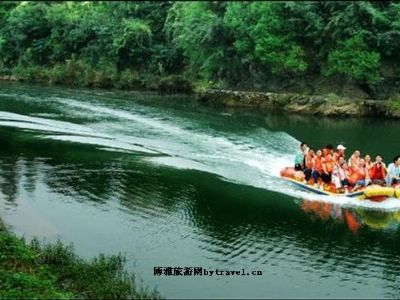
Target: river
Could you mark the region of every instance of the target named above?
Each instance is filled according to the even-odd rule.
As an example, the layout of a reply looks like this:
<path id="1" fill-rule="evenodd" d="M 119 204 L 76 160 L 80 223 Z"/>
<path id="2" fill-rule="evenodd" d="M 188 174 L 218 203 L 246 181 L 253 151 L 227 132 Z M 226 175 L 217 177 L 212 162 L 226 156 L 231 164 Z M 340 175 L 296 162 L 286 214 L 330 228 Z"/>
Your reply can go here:
<path id="1" fill-rule="evenodd" d="M 390 199 L 379 204 L 340 197 L 322 197 L 299 191 L 279 178 L 279 169 L 292 163 L 300 141 L 306 141 L 310 146 L 321 147 L 327 143 L 343 143 L 351 153 L 356 147 L 369 154 L 381 153 L 387 163 L 399 152 L 400 122 L 381 119 L 333 119 L 313 117 L 271 115 L 250 110 L 235 110 L 201 105 L 191 96 L 42 86 L 0 82 L 0 216 L 16 234 L 30 239 L 34 236 L 49 242 L 59 239 L 67 243 L 73 243 L 78 254 L 88 258 L 104 253 L 108 254 L 123 253 L 127 258 L 127 268 L 134 271 L 146 286 L 157 288 L 164 297 L 183 298 L 303 297 L 399 297 L 400 263 L 400 200 Z M 154 275 L 154 267 L 201 267 L 205 269 L 261 271 L 263 275 L 166 276 Z"/>

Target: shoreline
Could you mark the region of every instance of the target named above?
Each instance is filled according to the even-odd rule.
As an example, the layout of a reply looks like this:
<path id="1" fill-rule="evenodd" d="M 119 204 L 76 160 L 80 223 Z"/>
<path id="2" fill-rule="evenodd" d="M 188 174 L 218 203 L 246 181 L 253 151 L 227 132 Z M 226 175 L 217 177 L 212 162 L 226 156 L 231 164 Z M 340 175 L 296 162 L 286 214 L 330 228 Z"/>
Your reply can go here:
<path id="1" fill-rule="evenodd" d="M 214 104 L 219 104 L 227 107 L 242 108 L 256 108 L 262 111 L 275 112 L 284 112 L 289 114 L 310 115 L 329 117 L 384 117 L 394 119 L 400 119 L 400 108 L 396 108 L 396 102 L 389 100 L 357 99 L 352 99 L 331 94 L 323 95 L 309 95 L 292 93 L 255 92 L 247 91 L 221 90 L 214 89 L 201 92 L 196 94 L 197 99 L 203 103 Z"/>
<path id="2" fill-rule="evenodd" d="M 329 117 L 382 117 L 392 119 L 400 119 L 400 100 L 391 100 L 393 99 L 382 100 L 342 97 L 332 93 L 328 94 L 315 95 L 311 95 L 296 93 L 290 93 L 249 91 L 245 91 L 222 89 L 199 89 L 193 88 L 189 91 L 184 92 L 178 91 L 174 88 L 168 89 L 161 88 L 151 89 L 146 88 L 142 89 L 137 89 L 112 87 L 112 89 L 131 91 L 146 91 L 170 94 L 181 93 L 194 95 L 197 101 L 210 105 L 220 105 L 231 108 L 247 108 L 258 109 L 264 112 L 275 112 L 286 113 L 294 115 L 309 115 Z M 0 77 L 0 81 L 19 82 L 30 84 L 45 84 L 40 81 L 30 81 L 22 80 L 12 75 L 4 75 Z M 56 85 L 68 87 L 73 87 L 74 85 L 63 83 L 44 83 L 47 85 Z M 110 89 L 106 87 L 98 86 L 100 87 L 84 87 L 87 88 L 99 88 Z"/>
<path id="3" fill-rule="evenodd" d="M 128 273 L 125 268 L 125 258 L 120 254 L 106 256 L 102 254 L 89 260 L 83 259 L 76 254 L 72 244 L 66 246 L 60 241 L 49 244 L 40 242 L 35 238 L 30 242 L 26 242 L 24 238 L 20 238 L 7 229 L 6 225 L 0 218 L 0 272 L 3 276 L 0 280 L 0 299 L 70 299 L 74 298 L 87 299 L 119 299 L 123 298 L 132 299 L 160 299 L 161 295 L 155 289 L 151 290 L 135 283 L 134 273 Z"/>

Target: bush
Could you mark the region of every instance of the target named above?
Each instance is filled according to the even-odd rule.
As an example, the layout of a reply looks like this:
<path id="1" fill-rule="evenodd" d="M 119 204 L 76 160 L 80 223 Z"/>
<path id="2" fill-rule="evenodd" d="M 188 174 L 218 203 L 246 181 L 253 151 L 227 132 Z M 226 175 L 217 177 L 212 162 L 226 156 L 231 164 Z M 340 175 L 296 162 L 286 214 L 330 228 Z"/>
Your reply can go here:
<path id="1" fill-rule="evenodd" d="M 48 82 L 49 80 L 49 74 L 48 70 L 44 67 L 35 65 L 24 67 L 20 65 L 16 65 L 12 70 L 12 75 L 16 77 L 17 79 L 21 81 L 32 82 Z"/>
<path id="2" fill-rule="evenodd" d="M 55 277 L 58 286 L 63 286 L 65 289 L 73 291 L 75 295 L 81 298 L 110 298 L 114 299 L 123 298 L 135 298 L 141 294 L 136 290 L 134 278 L 124 270 L 125 259 L 120 255 L 108 257 L 101 255 L 88 263 L 74 254 L 73 246 L 65 246 L 60 242 L 50 245 L 41 246 L 36 240 L 31 244 L 31 248 L 40 254 L 38 258 L 41 264 L 45 265 Z"/>
<path id="3" fill-rule="evenodd" d="M 0 231 L 0 299 L 10 298 L 17 298 L 21 299 L 26 298 L 57 298 L 66 299 L 72 297 L 71 293 L 61 291 L 56 285 L 54 277 L 50 276 L 45 268 L 36 262 L 36 254 L 33 250 L 26 246 L 23 241 L 5 232 L 3 227 Z"/>
<path id="4" fill-rule="evenodd" d="M 391 97 L 393 98 L 389 99 L 388 104 L 388 108 L 393 111 L 400 111 L 400 99 L 399 95 L 395 95 L 395 97 Z"/>
<path id="5" fill-rule="evenodd" d="M 159 89 L 159 85 L 161 78 L 161 76 L 156 75 L 152 74 L 144 73 L 146 74 L 141 74 L 139 79 L 143 88 L 147 90 L 156 91 Z"/>
<path id="6" fill-rule="evenodd" d="M 52 84 L 63 84 L 75 86 L 109 88 L 115 87 L 121 89 L 143 89 L 166 92 L 180 92 L 189 93 L 193 91 L 193 87 L 190 81 L 180 75 L 172 75 L 164 77 L 157 75 L 146 73 L 139 75 L 128 69 L 118 73 L 116 66 L 108 62 L 100 62 L 97 66 L 93 66 L 84 60 L 80 59 L 72 59 L 63 64 L 57 64 L 52 67 L 33 66 L 25 67 L 18 65 L 12 70 L 12 74 L 22 81 L 33 82 L 44 82 Z"/>
<path id="7" fill-rule="evenodd" d="M 71 59 L 66 61 L 66 63 L 62 64 L 58 64 L 50 68 L 49 75 L 49 83 L 59 83 L 76 86 L 87 86 L 87 72 L 91 69 L 89 64 L 82 60 Z"/>
<path id="8" fill-rule="evenodd" d="M 158 88 L 159 91 L 166 92 L 182 92 L 189 93 L 193 91 L 192 83 L 183 77 L 179 75 L 169 75 L 171 76 L 164 77 L 160 80 Z"/>
<path id="9" fill-rule="evenodd" d="M 118 74 L 116 66 L 113 64 L 105 61 L 101 61 L 96 67 L 90 66 L 87 69 L 87 73 L 91 75 L 86 78 L 86 82 L 88 86 L 107 88 L 113 87 L 115 82 L 118 80 Z"/>
<path id="10" fill-rule="evenodd" d="M 128 69 L 126 69 L 119 74 L 118 79 L 114 84 L 116 88 L 123 89 L 138 89 L 143 88 L 142 84 L 138 75 L 137 75 L 132 71 Z"/>
<path id="11" fill-rule="evenodd" d="M 84 299 L 113 299 L 160 298 L 158 292 L 137 287 L 133 276 L 124 270 L 125 260 L 121 255 L 107 256 L 102 255 L 90 261 L 86 261 L 80 258 L 75 254 L 72 246 L 65 246 L 59 241 L 52 245 L 42 245 L 35 239 L 28 245 L 22 240 L 0 228 L 0 299 L 10 298 L 63 299 L 79 298 Z"/>
<path id="12" fill-rule="evenodd" d="M 49 72 L 49 83 L 59 83 L 77 86 L 92 87 L 102 87 L 106 88 L 113 87 L 115 82 L 118 78 L 118 74 L 115 66 L 108 63 L 101 63 L 98 67 L 94 67 L 84 60 L 79 60 L 73 59 L 68 61 L 64 64 L 59 64 L 52 67 Z"/>

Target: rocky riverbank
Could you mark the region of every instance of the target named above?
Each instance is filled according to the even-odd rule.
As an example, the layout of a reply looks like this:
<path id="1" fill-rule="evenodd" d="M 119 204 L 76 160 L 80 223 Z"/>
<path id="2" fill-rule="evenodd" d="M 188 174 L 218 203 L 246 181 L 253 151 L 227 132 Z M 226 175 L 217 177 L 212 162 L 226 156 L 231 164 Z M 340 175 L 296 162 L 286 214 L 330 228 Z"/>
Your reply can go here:
<path id="1" fill-rule="evenodd" d="M 112 85 L 111 88 L 124 89 L 128 89 L 151 90 L 161 92 L 172 93 L 181 92 L 190 93 L 194 92 L 199 101 L 207 104 L 220 105 L 237 108 L 256 108 L 264 111 L 277 112 L 285 112 L 291 114 L 317 115 L 321 116 L 340 117 L 357 117 L 374 116 L 400 119 L 400 95 L 386 100 L 377 100 L 361 98 L 347 97 L 341 97 L 333 93 L 329 94 L 313 95 L 294 93 L 260 92 L 217 89 L 211 89 L 199 91 L 194 91 L 191 83 L 179 76 L 169 76 L 160 81 L 154 80 L 148 80 L 148 82 L 158 81 L 156 85 L 147 84 L 135 85 L 131 78 L 126 86 Z M 44 82 L 39 80 L 28 80 L 10 75 L 0 76 L 0 80 L 9 81 L 13 81 Z M 62 79 L 60 83 L 69 86 L 76 86 Z M 107 87 L 100 84 L 93 86 L 103 88 Z M 49 83 L 55 83 L 50 80 Z"/>
<path id="2" fill-rule="evenodd" d="M 7 81 L 18 81 L 18 80 L 15 76 L 11 75 L 2 75 L 4 76 L 0 76 L 0 80 Z"/>
<path id="3" fill-rule="evenodd" d="M 362 116 L 377 116 L 395 118 L 400 118 L 400 106 L 398 101 L 392 99 L 383 100 L 352 99 L 339 97 L 333 94 L 323 95 L 307 95 L 290 93 L 253 92 L 226 90 L 210 90 L 197 93 L 198 100 L 205 103 L 223 105 L 229 107 L 254 108 L 274 112 L 285 112 L 293 114 L 307 114 L 325 116 L 344 117 L 353 116 L 357 117 Z"/>

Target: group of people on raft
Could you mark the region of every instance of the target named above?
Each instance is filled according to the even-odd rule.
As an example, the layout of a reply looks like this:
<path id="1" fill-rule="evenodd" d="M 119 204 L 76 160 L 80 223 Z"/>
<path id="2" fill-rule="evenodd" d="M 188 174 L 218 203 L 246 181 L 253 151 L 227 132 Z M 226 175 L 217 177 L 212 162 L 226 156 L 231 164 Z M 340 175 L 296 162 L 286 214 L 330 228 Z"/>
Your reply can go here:
<path id="1" fill-rule="evenodd" d="M 350 188 L 352 193 L 362 187 L 372 184 L 391 186 L 400 182 L 400 155 L 395 156 L 392 163 L 386 166 L 381 155 L 377 154 L 373 162 L 369 153 L 362 157 L 360 150 L 355 150 L 348 160 L 346 160 L 345 153 L 346 147 L 340 144 L 335 148 L 330 144 L 326 145 L 323 149 L 316 150 L 308 147 L 306 143 L 300 143 L 300 150 L 295 157 L 295 171 L 303 171 L 306 183 L 313 184 L 315 188 L 323 189 L 323 184 L 333 184 L 338 192 L 348 193 Z"/>

